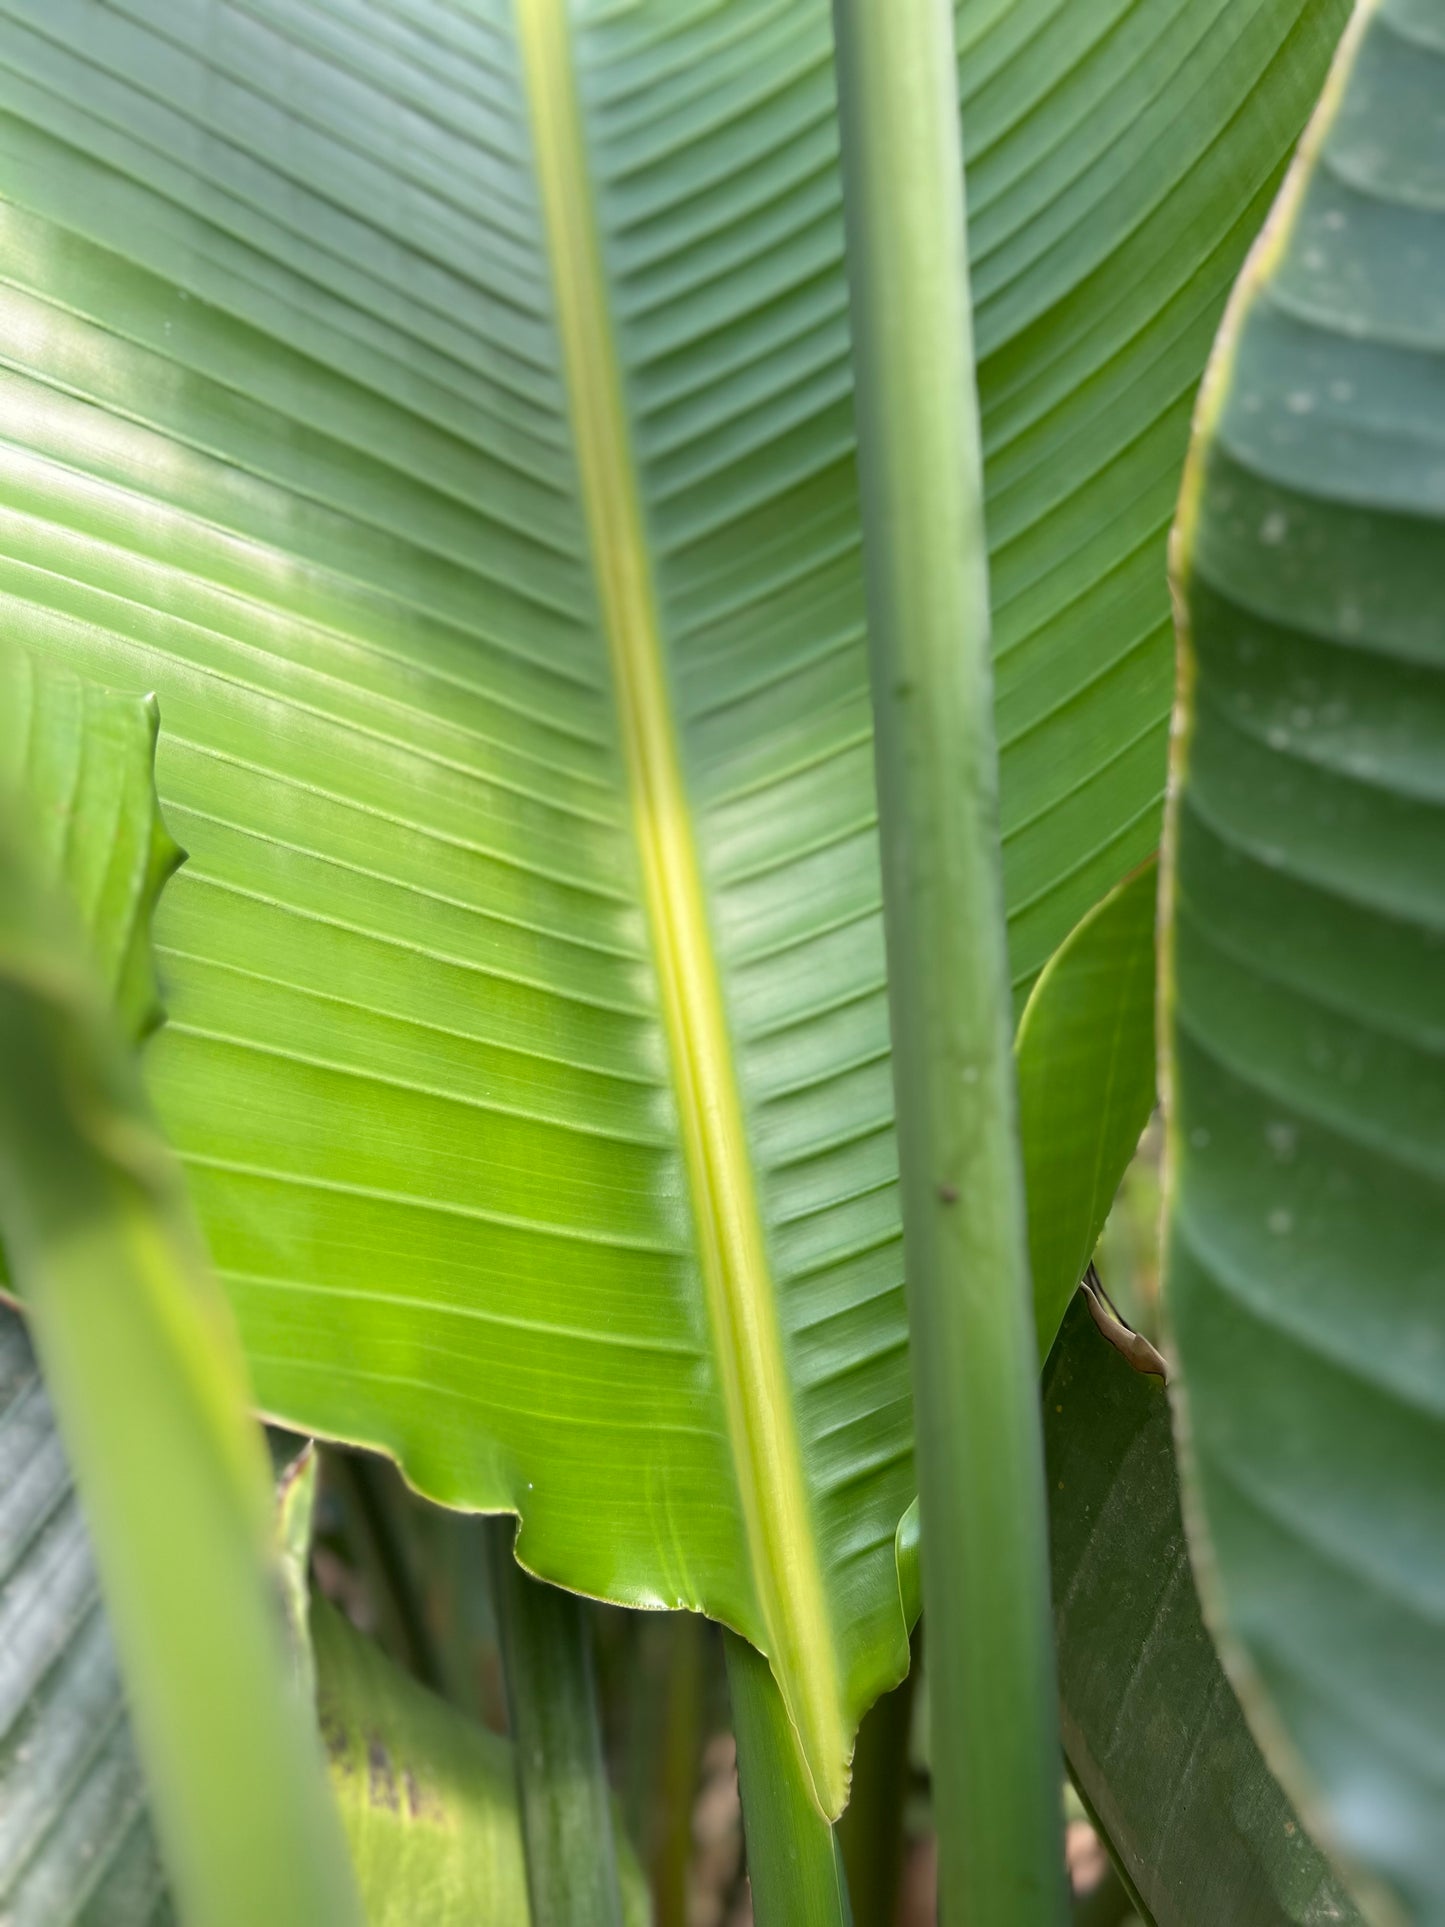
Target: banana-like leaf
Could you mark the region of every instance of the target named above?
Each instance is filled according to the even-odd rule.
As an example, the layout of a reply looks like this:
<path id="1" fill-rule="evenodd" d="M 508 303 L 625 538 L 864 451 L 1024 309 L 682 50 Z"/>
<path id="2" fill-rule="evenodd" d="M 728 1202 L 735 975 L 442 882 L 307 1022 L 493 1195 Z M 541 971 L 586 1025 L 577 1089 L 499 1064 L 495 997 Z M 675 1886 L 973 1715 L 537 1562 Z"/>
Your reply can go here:
<path id="1" fill-rule="evenodd" d="M 1445 50 L 1445 21 L 1430 0 L 1369 0 L 1358 14 L 1298 163 L 1239 291 L 1207 390 L 1178 532 L 1185 665 L 1172 871 L 1168 1302 L 1182 1368 L 1180 1427 L 1196 1555 L 1212 1620 L 1266 1751 L 1329 1839 L 1377 1884 L 1382 1917 L 1445 1923 L 1445 1304 L 1440 1267 L 1445 1204 Z"/>
<path id="2" fill-rule="evenodd" d="M 1118 887 L 1069 934 L 1035 985 L 1019 1025 L 1016 1046 L 1020 1131 L 1029 1204 L 1030 1261 L 1040 1358 L 1044 1360 L 1094 1249 L 1155 1102 L 1155 915 L 1158 865 L 1152 861 Z"/>
<path id="3" fill-rule="evenodd" d="M 159 926 L 173 1015 L 149 1065 L 268 1409 L 305 1429 L 385 1448 L 433 1498 L 521 1514 L 520 1557 L 546 1577 L 626 1603 L 699 1606 L 744 1632 L 772 1659 L 824 1810 L 839 1810 L 857 1714 L 908 1662 L 892 1549 L 912 1473 L 827 0 L 568 5 L 560 0 L 3 0 L 0 14 L 0 234 L 4 245 L 0 590 L 8 623 L 47 651 L 163 699 L 162 794 L 192 857 Z M 960 40 L 990 500 L 1010 932 L 1020 997 L 1064 933 L 1155 844 L 1170 678 L 1162 549 L 1192 394 L 1224 294 L 1320 78 L 1341 0 L 992 0 L 963 9 Z"/>
<path id="4" fill-rule="evenodd" d="M 1186 1548 L 1166 1396 L 1159 1378 L 1136 1372 L 1101 1338 L 1082 1300 L 1077 1298 L 1060 1331 L 1043 1379 L 1052 1565 L 1063 1737 L 1071 1773 L 1154 1927 L 1358 1927 L 1360 1916 L 1261 1758 L 1204 1627 Z"/>

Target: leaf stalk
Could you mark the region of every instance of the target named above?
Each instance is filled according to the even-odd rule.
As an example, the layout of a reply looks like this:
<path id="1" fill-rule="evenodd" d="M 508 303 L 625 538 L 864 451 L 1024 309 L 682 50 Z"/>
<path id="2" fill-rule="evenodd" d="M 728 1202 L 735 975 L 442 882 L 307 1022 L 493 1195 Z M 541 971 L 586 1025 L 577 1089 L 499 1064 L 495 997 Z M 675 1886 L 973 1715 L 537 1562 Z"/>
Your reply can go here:
<path id="1" fill-rule="evenodd" d="M 747 1641 L 727 1630 L 724 1639 L 755 1927 L 853 1927 L 846 1877 L 834 1828 L 823 1818 L 804 1775 L 797 1740 L 770 1667 Z"/>
<path id="2" fill-rule="evenodd" d="M 502 1651 L 521 1815 L 532 1927 L 623 1927 L 622 1902 L 608 1783 L 604 1766 L 588 1620 L 583 1602 L 574 1595 L 536 1581 L 520 1569 L 513 1555 L 515 1519 L 506 1514 L 488 1522 L 488 1548 Z"/>
<path id="3" fill-rule="evenodd" d="M 981 439 L 975 377 L 953 16 L 948 0 L 884 7 L 871 0 L 834 0 L 870 652 L 921 1517 L 942 1918 L 997 1927 L 1041 1927 L 1066 1920 L 1055 1672 L 1051 1642 L 1041 1433 L 1011 1037 L 1012 1013 L 1000 855 Z"/>

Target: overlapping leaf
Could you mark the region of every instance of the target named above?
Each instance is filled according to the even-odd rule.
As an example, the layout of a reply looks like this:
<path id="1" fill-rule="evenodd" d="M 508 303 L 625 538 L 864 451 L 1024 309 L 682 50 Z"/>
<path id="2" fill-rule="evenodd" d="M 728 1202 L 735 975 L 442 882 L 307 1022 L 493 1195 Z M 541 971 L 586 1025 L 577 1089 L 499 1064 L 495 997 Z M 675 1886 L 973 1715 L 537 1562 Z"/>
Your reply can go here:
<path id="1" fill-rule="evenodd" d="M 4 244 L 0 587 L 9 624 L 46 651 L 163 698 L 162 794 L 191 857 L 159 930 L 173 1015 L 151 1069 L 268 1408 L 307 1428 L 386 1447 L 434 1497 L 522 1513 L 521 1555 L 545 1575 L 625 1601 L 704 1605 L 770 1650 L 830 1809 L 857 1711 L 906 1664 L 892 1537 L 912 1485 L 826 0 L 608 6 L 426 0 L 3 0 L 0 10 L 0 223 Z M 994 561 L 1008 891 L 1019 992 L 1083 911 L 1154 846 L 1170 674 L 1161 548 L 1192 391 L 1224 292 L 1315 87 L 1340 10 L 1334 0 L 977 1 L 959 16 Z M 663 1018 L 710 1007 L 701 1071 L 739 1119 L 726 1186 L 699 1196 L 697 1061 Z M 676 782 L 662 816 L 642 799 L 624 658 L 648 670 Z M 679 981 L 647 851 L 676 833 L 705 954 Z M 703 1290 L 719 1197 L 752 1192 L 751 1263 Z M 740 1440 L 759 1417 L 793 1473 L 781 1513 Z M 622 589 L 588 532 L 635 507 Z M 621 424 L 609 467 L 587 413 Z"/>
<path id="2" fill-rule="evenodd" d="M 1368 0 L 1222 339 L 1179 531 L 1188 699 L 1174 839 L 1172 1212 L 1167 1291 L 1183 1369 L 1182 1427 L 1205 1594 L 1267 1749 L 1333 1838 L 1417 1924 L 1445 1921 L 1445 1637 L 1445 1405 L 1442 1401 L 1445 1060 L 1445 781 L 1445 280 L 1445 33 L 1438 8 L 1418 0 Z"/>
<path id="3" fill-rule="evenodd" d="M 1056 951 L 1025 1007 L 1016 1042 L 1020 1127 L 1028 1202 L 1030 1262 L 1040 1356 L 1046 1359 L 1062 1318 L 1094 1251 L 1124 1174 L 1132 1159 L 1155 1102 L 1154 939 L 1157 866 L 1151 862 L 1109 894 Z"/>

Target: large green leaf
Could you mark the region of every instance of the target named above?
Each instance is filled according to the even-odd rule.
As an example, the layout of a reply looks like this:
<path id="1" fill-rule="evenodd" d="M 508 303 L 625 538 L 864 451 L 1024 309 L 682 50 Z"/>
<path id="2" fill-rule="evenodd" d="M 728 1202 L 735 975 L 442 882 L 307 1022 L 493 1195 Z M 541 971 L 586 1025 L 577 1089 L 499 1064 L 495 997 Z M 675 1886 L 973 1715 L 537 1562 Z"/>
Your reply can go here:
<path id="1" fill-rule="evenodd" d="M 1261 1758 L 1204 1627 L 1186 1548 L 1166 1396 L 1158 1378 L 1134 1371 L 1099 1335 L 1081 1298 L 1074 1301 L 1053 1350 L 1043 1380 L 1053 1575 L 1063 1733 L 1070 1770 L 1155 1927 L 1341 1927 L 1360 1918 Z"/>
<path id="2" fill-rule="evenodd" d="M 1180 521 L 1186 676 L 1173 859 L 1171 1225 L 1166 1292 L 1184 1374 L 1180 1424 L 1205 1601 L 1265 1749 L 1325 1830 L 1418 1923 L 1445 1922 L 1445 1402 L 1442 1398 L 1445 1063 L 1445 304 L 1445 22 L 1428 0 L 1374 0 L 1363 8 L 1221 341 Z"/>
<path id="3" fill-rule="evenodd" d="M 71 674 L 6 645 L 0 659 L 0 1221 L 10 1278 L 24 1296 L 64 1448 L 49 1433 L 49 1410 L 18 1368 L 7 1406 L 4 1552 L 7 1565 L 4 1734 L 16 1743 L 6 1767 L 5 1909 L 48 1922 L 111 1905 L 121 1918 L 156 1898 L 150 1842 L 128 1824 L 138 1806 L 124 1736 L 117 1734 L 109 1652 L 94 1623 L 94 1581 L 65 1462 L 75 1466 L 170 1873 L 188 1919 L 246 1927 L 256 1920 L 337 1927 L 359 1918 L 339 1829 L 299 1697 L 289 1693 L 268 1549 L 265 1472 L 235 1333 L 200 1246 L 179 1173 L 150 1116 L 116 1000 L 134 1025 L 153 1015 L 148 938 L 152 901 L 176 853 L 160 821 L 151 772 L 155 709 L 133 698 L 81 689 Z M 75 1862 L 88 1851 L 97 1887 L 91 1889 Z"/>
<path id="4" fill-rule="evenodd" d="M 856 1715 L 907 1664 L 892 1542 L 913 1489 L 827 0 L 454 3 L 448 0 L 4 0 L 0 8 L 0 334 L 5 344 L 0 587 L 9 624 L 42 648 L 163 701 L 162 794 L 191 857 L 159 927 L 173 1016 L 149 1066 L 268 1409 L 308 1429 L 389 1449 L 435 1498 L 521 1513 L 520 1556 L 543 1575 L 625 1602 L 704 1606 L 770 1654 L 826 1809 L 840 1806 Z M 1081 913 L 1154 847 L 1170 681 L 1162 548 L 1193 388 L 1228 284 L 1318 82 L 1340 0 L 977 0 L 960 16 L 995 607 L 1006 874 L 1018 995 Z"/>

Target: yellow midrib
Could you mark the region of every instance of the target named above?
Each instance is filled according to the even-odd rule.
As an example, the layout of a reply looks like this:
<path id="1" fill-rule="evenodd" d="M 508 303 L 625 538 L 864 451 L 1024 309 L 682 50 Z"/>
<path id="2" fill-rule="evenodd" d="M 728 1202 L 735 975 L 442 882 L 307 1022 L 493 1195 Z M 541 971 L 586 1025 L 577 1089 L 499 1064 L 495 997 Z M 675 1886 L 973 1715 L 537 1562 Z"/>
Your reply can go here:
<path id="1" fill-rule="evenodd" d="M 709 1310 L 755 1585 L 771 1660 L 822 1810 L 833 1818 L 846 1802 L 850 1740 L 834 1638 L 810 1516 L 772 1283 L 675 734 L 638 485 L 609 310 L 572 66 L 567 0 L 517 0 L 517 19 L 577 458 L 601 609 L 608 637 L 625 758 Z"/>

